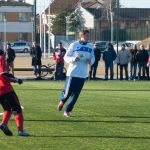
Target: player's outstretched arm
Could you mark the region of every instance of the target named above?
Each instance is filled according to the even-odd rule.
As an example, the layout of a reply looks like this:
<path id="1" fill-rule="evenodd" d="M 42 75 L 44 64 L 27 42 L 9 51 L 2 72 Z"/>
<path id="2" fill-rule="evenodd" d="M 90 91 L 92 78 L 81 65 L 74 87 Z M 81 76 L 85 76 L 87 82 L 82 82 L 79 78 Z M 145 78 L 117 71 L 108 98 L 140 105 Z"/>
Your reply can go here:
<path id="1" fill-rule="evenodd" d="M 6 72 L 5 72 L 1 75 L 9 82 L 15 82 L 16 83 L 17 81 L 18 84 L 22 84 L 23 82 L 24 81 L 15 77 L 11 74 Z"/>

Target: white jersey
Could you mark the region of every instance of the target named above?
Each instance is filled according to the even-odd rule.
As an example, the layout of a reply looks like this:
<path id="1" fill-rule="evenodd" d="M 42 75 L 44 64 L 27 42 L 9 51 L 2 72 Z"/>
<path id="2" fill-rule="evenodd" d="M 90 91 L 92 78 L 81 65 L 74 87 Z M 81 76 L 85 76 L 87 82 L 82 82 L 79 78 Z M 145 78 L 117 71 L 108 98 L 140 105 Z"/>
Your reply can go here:
<path id="1" fill-rule="evenodd" d="M 78 41 L 77 41 L 73 43 L 69 46 L 69 47 L 64 57 L 65 62 L 70 64 L 69 65 L 67 72 L 67 76 L 77 77 L 82 78 L 86 78 L 87 76 L 88 61 L 86 60 L 90 58 L 91 60 L 91 64 L 89 65 L 92 65 L 94 63 L 95 59 L 93 48 L 91 44 L 89 43 L 88 43 L 84 45 L 82 44 Z M 75 59 L 78 55 L 80 58 L 80 60 L 79 61 L 75 61 Z"/>

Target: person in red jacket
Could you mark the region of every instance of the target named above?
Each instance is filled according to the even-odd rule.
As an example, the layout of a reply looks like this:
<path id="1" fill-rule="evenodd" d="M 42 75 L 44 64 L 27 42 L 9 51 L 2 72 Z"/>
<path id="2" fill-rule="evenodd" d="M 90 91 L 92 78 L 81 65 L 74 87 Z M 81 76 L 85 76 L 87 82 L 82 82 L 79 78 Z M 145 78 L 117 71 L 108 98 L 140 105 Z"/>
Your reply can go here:
<path id="1" fill-rule="evenodd" d="M 2 106 L 4 110 L 4 115 L 3 113 L 2 121 L 0 124 L 0 128 L 4 133 L 4 134 L 8 136 L 12 136 L 13 134 L 10 129 L 9 129 L 7 125 L 9 121 L 12 114 L 13 112 L 15 119 L 15 120 L 18 130 L 18 136 L 29 136 L 29 134 L 28 133 L 24 131 L 23 127 L 23 123 L 24 119 L 23 120 L 23 115 L 20 103 L 18 98 L 11 84 L 11 82 L 18 83 L 18 84 L 22 84 L 23 82 L 22 80 L 15 77 L 11 74 L 10 74 L 8 70 L 9 70 L 7 65 L 6 63 L 6 59 L 2 50 L 0 50 L 0 103 Z"/>
<path id="2" fill-rule="evenodd" d="M 63 79 L 63 75 L 64 61 L 64 56 L 66 52 L 66 49 L 64 49 L 61 42 L 60 43 L 59 41 L 58 46 L 55 51 L 53 56 L 56 63 L 55 68 L 55 78 L 54 76 L 55 80 L 62 80 Z"/>
<path id="3" fill-rule="evenodd" d="M 148 67 L 150 66 L 150 56 L 149 56 L 147 64 L 147 68 Z"/>

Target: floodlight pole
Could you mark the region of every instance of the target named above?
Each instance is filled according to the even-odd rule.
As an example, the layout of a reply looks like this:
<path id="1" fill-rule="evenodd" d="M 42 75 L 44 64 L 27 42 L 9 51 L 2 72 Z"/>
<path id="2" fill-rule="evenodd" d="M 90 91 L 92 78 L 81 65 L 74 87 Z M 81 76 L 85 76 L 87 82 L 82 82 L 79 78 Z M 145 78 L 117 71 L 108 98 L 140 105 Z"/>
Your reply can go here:
<path id="1" fill-rule="evenodd" d="M 36 0 L 34 0 L 34 39 L 36 42 L 36 2 L 37 4 Z"/>
<path id="2" fill-rule="evenodd" d="M 68 35 L 69 29 L 69 16 L 66 16 L 66 38 L 67 42 L 69 39 Z"/>
<path id="3" fill-rule="evenodd" d="M 118 55 L 118 50 L 119 36 L 119 0 L 117 0 L 117 11 L 116 16 L 117 14 L 116 21 L 116 35 L 117 49 L 117 53 Z M 118 64 L 117 66 L 117 80 L 118 78 Z"/>
<path id="4" fill-rule="evenodd" d="M 7 21 L 5 17 L 4 20 L 4 47 L 3 47 L 5 52 L 6 48 L 6 33 L 7 35 L 6 30 L 6 21 Z"/>
<path id="5" fill-rule="evenodd" d="M 49 9 L 48 22 L 49 28 L 47 29 L 49 29 L 48 42 L 48 58 L 50 58 L 50 54 L 51 50 L 50 51 L 51 45 L 51 22 L 50 13 L 51 9 L 50 11 L 51 4 L 50 2 L 49 6 L 48 11 Z"/>
<path id="6" fill-rule="evenodd" d="M 110 16 L 111 28 L 111 42 L 112 44 L 114 40 L 113 37 L 114 36 L 113 33 L 114 28 L 113 25 L 113 17 L 112 4 L 110 0 Z"/>
<path id="7" fill-rule="evenodd" d="M 34 30 L 34 17 L 31 17 L 32 27 L 32 39 L 31 37 L 33 43 L 34 40 L 34 36 L 33 38 Z"/>

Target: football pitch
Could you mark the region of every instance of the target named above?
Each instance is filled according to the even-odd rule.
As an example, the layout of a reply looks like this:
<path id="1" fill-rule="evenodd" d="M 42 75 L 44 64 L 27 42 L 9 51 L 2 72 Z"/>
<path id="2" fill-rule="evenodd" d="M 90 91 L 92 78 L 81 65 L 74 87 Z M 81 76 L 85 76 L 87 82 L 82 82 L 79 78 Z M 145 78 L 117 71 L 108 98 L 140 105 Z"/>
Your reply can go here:
<path id="1" fill-rule="evenodd" d="M 142 81 L 137 82 L 119 81 L 95 81 L 86 82 L 72 113 L 72 118 L 63 118 L 63 111 L 59 113 L 56 109 L 64 82 L 44 81 L 38 81 L 36 82 L 26 82 L 22 85 L 13 84 L 20 101 L 24 108 L 23 110 L 24 114 L 25 122 L 24 121 L 25 130 L 32 135 L 28 137 L 18 137 L 15 123 L 13 119 L 13 115 L 9 123 L 9 127 L 13 131 L 14 137 L 6 137 L 0 130 L 0 150 L 11 150 L 149 150 L 150 148 L 150 82 Z M 2 108 L 0 108 L 0 112 L 2 112 Z"/>

